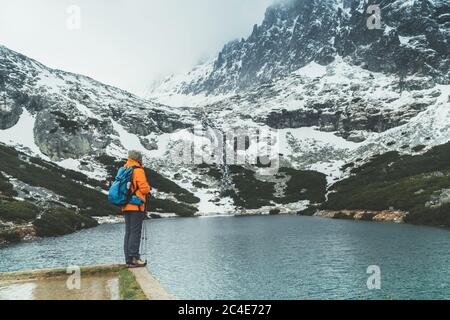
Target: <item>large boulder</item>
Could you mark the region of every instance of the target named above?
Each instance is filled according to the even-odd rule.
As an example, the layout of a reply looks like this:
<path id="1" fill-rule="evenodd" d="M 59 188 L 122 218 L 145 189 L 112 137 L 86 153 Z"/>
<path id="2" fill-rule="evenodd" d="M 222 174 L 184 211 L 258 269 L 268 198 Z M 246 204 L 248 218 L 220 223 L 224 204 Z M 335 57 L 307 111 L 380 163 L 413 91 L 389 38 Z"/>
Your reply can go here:
<path id="1" fill-rule="evenodd" d="M 6 99 L 6 102 L 1 96 L 0 98 L 0 130 L 3 130 L 8 129 L 16 125 L 23 111 L 21 107 L 13 103 L 8 99 Z"/>
<path id="2" fill-rule="evenodd" d="M 109 145 L 113 131 L 112 124 L 109 119 L 105 120 L 87 117 L 79 113 L 73 109 L 65 108 L 65 113 L 54 108 L 49 110 L 44 110 L 38 113 L 34 127 L 35 141 L 43 153 L 54 160 L 58 160 L 70 158 L 80 158 L 86 155 L 93 154 L 100 152 Z"/>

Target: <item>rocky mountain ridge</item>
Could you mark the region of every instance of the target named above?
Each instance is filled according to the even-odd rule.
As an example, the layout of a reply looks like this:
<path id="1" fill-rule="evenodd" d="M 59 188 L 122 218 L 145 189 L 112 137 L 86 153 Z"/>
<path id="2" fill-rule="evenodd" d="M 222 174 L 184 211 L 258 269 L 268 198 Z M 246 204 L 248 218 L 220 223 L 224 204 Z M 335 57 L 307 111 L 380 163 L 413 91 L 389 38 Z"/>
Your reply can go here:
<path id="1" fill-rule="evenodd" d="M 142 136 L 147 136 L 152 133 L 171 133 L 178 129 L 189 126 L 189 121 L 178 112 L 174 113 L 169 107 L 152 103 L 120 89 L 105 85 L 87 77 L 49 68 L 34 60 L 1 46 L 0 47 L 0 75 L 4 80 L 4 96 L 2 109 L 0 109 L 0 129 L 6 130 L 16 125 L 24 109 L 35 119 L 34 131 L 36 144 L 44 154 L 53 160 L 60 160 L 70 158 L 78 158 L 88 155 L 102 153 L 105 148 L 117 148 L 119 143 L 113 136 L 115 124 L 123 127 L 130 132 Z"/>
<path id="2" fill-rule="evenodd" d="M 373 72 L 382 72 L 402 77 L 414 75 L 431 76 L 438 84 L 450 84 L 450 72 L 449 50 L 450 34 L 450 3 L 444 0 L 416 0 L 412 1 L 396 0 L 290 0 L 278 2 L 267 9 L 264 21 L 259 25 L 254 26 L 252 34 L 246 39 L 232 41 L 225 46 L 216 59 L 207 66 L 198 76 L 180 81 L 171 91 L 186 94 L 220 94 L 243 91 L 286 76 L 292 72 L 312 62 L 327 65 L 331 63 L 338 57 L 347 58 L 352 64 Z M 380 7 L 381 28 L 368 29 L 368 21 L 371 17 L 367 10 L 371 4 Z"/>

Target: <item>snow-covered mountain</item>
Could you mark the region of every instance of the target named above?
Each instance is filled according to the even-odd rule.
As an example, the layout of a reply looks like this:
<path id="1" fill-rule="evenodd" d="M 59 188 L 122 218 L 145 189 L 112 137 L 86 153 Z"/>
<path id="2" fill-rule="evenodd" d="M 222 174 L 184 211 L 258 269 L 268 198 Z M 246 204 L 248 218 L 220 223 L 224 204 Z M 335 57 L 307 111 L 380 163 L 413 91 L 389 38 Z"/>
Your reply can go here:
<path id="1" fill-rule="evenodd" d="M 153 100 L 175 106 L 204 110 L 223 127 L 268 127 L 280 130 L 282 153 L 292 166 L 303 168 L 319 168 L 327 174 L 341 175 L 334 170 L 338 162 L 348 162 L 354 158 L 368 159 L 374 154 L 395 150 L 412 153 L 418 145 L 434 146 L 447 142 L 450 138 L 449 130 L 450 58 L 450 5 L 449 1 L 379 1 L 383 29 L 369 29 L 367 8 L 376 1 L 357 1 L 329 0 L 321 1 L 291 0 L 278 3 L 268 8 L 265 19 L 260 26 L 255 26 L 250 38 L 228 43 L 215 60 L 197 67 L 187 74 L 170 77 L 148 96 Z M 308 129 L 314 127 L 321 133 Z"/>
<path id="2" fill-rule="evenodd" d="M 288 75 L 292 72 L 314 61 L 322 65 L 331 64 L 338 56 L 353 64 L 374 72 L 382 72 L 402 76 L 418 74 L 432 76 L 438 83 L 449 84 L 450 80 L 449 41 L 450 3 L 446 0 L 286 0 L 280 1 L 267 9 L 265 18 L 261 25 L 255 25 L 249 38 L 230 42 L 223 49 L 215 60 L 203 68 L 198 68 L 186 79 L 174 84 L 170 91 L 187 94 L 192 93 L 218 94 L 243 91 Z M 369 29 L 370 17 L 367 11 L 370 5 L 377 5 L 381 13 L 381 28 Z"/>
<path id="3" fill-rule="evenodd" d="M 250 37 L 228 43 L 214 60 L 196 67 L 190 73 L 171 76 L 147 97 L 153 101 L 192 110 L 194 114 L 207 114 L 214 124 L 225 132 L 238 128 L 250 131 L 258 128 L 279 130 L 281 165 L 304 170 L 313 170 L 326 174 L 329 186 L 351 175 L 350 168 L 370 163 L 374 156 L 394 151 L 404 155 L 422 155 L 434 147 L 450 142 L 450 1 L 415 0 L 411 1 L 293 0 L 280 2 L 268 8 L 263 24 L 255 26 Z M 377 4 L 380 9 L 382 22 L 379 29 L 368 28 L 371 17 L 368 13 L 369 5 Z"/>
<path id="4" fill-rule="evenodd" d="M 173 215 L 297 212 L 324 202 L 331 193 L 339 195 L 339 185 L 358 172 L 356 168 L 370 166 L 376 157 L 394 151 L 404 155 L 415 155 L 427 162 L 435 147 L 450 142 L 450 56 L 449 52 L 450 26 L 449 0 L 380 1 L 382 28 L 373 30 L 367 27 L 367 6 L 375 1 L 351 0 L 291 0 L 279 2 L 268 8 L 263 24 L 255 26 L 250 38 L 228 43 L 213 61 L 196 67 L 189 74 L 171 76 L 145 99 L 83 76 L 49 68 L 32 59 L 0 46 L 0 143 L 0 150 L 27 168 L 26 172 L 38 171 L 37 179 L 26 179 L 11 168 L 0 170 L 0 194 L 37 202 L 44 193 L 47 199 L 58 198 L 59 202 L 95 216 L 98 206 L 93 206 L 107 190 L 107 184 L 129 149 L 141 149 L 145 152 L 147 172 L 154 189 L 151 211 L 162 214 Z M 264 139 L 248 140 L 241 147 L 233 142 L 221 145 L 214 163 L 205 163 L 196 158 L 188 163 L 178 161 L 180 148 L 186 145 L 198 156 L 214 150 L 214 142 L 235 132 L 250 136 L 256 132 L 275 132 L 279 170 L 272 175 L 262 174 L 263 164 L 231 164 L 220 152 L 256 154 L 273 142 Z M 52 163 L 59 167 L 57 179 L 72 178 L 71 191 L 79 185 L 96 190 L 95 200 L 79 203 L 67 190 L 61 191 L 39 181 L 48 169 L 53 170 Z M 11 153 L 7 146 L 13 146 L 18 153 Z M 109 207 L 101 215 L 114 213 Z M 79 189 L 80 194 L 86 194 L 86 189 Z"/>
<path id="5" fill-rule="evenodd" d="M 154 188 L 153 211 L 165 215 L 221 214 L 235 213 L 238 207 L 245 209 L 257 209 L 261 207 L 271 207 L 271 200 L 256 200 L 247 206 L 248 199 L 235 193 L 223 197 L 225 172 L 236 179 L 249 172 L 236 168 L 228 171 L 221 162 L 208 165 L 197 163 L 179 163 L 174 152 L 180 144 L 196 141 L 197 153 L 201 155 L 203 149 L 212 148 L 210 141 L 206 138 L 211 130 L 206 124 L 212 119 L 200 109 L 176 108 L 143 99 L 116 88 L 105 85 L 87 77 L 49 68 L 36 61 L 4 47 L 0 47 L 0 69 L 2 81 L 2 94 L 0 114 L 0 142 L 19 151 L 10 161 L 24 161 L 39 170 L 39 180 L 45 176 L 41 169 L 47 169 L 51 162 L 65 169 L 81 173 L 84 177 L 73 180 L 105 193 L 115 171 L 129 149 L 141 149 L 145 155 L 149 178 Z M 68 193 L 60 194 L 59 190 L 47 189 L 38 191 L 34 188 L 42 188 L 40 181 L 26 182 L 12 170 L 0 170 L 8 182 L 6 189 L 14 188 L 20 199 L 24 199 L 23 195 L 32 194 L 31 200 L 40 202 L 41 195 L 45 193 L 48 200 L 58 198 L 69 206 L 77 206 L 76 201 L 64 201 Z M 290 210 L 303 209 L 308 198 L 299 194 L 300 202 L 294 202 Z M 274 184 L 282 186 L 289 174 L 285 174 L 280 180 L 267 182 L 268 189 L 274 189 Z M 81 210 L 88 210 L 91 215 L 106 215 L 105 211 L 97 212 L 87 205 L 77 207 Z M 62 170 L 59 178 L 70 175 Z M 280 194 L 279 200 L 285 202 L 284 194 Z M 36 157 L 48 164 L 33 161 Z M 273 192 L 266 193 L 269 198 L 273 197 Z M 107 211 L 113 214 L 112 208 L 106 207 Z M 254 179 L 255 187 L 261 181 Z M 245 189 L 248 185 L 242 184 L 239 188 Z"/>
<path id="6" fill-rule="evenodd" d="M 35 142 L 43 154 L 54 160 L 77 158 L 101 152 L 108 148 L 112 149 L 120 147 L 120 143 L 113 133 L 123 130 L 139 135 L 141 142 L 146 143 L 146 137 L 153 133 L 170 133 L 180 128 L 190 126 L 188 121 L 181 112 L 174 113 L 169 107 L 149 102 L 120 89 L 105 85 L 87 77 L 49 68 L 31 59 L 10 50 L 4 47 L 0 47 L 0 72 L 5 81 L 6 94 L 0 116 L 0 128 L 4 130 L 14 127 L 22 117 L 21 125 L 25 120 L 36 123 L 27 129 L 34 129 L 35 141 L 29 141 L 29 147 Z"/>

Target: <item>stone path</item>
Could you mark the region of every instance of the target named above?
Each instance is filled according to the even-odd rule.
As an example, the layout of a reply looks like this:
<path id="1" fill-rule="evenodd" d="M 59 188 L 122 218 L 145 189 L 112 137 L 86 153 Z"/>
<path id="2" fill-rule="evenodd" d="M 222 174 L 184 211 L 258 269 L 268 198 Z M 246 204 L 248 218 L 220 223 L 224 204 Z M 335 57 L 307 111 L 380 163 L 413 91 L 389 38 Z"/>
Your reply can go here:
<path id="1" fill-rule="evenodd" d="M 158 280 L 154 278 L 146 268 L 139 268 L 135 269 L 131 269 L 131 271 L 134 275 L 138 284 L 140 285 L 144 293 L 149 300 L 175 300 L 176 298 L 172 295 L 167 292 L 161 285 Z"/>

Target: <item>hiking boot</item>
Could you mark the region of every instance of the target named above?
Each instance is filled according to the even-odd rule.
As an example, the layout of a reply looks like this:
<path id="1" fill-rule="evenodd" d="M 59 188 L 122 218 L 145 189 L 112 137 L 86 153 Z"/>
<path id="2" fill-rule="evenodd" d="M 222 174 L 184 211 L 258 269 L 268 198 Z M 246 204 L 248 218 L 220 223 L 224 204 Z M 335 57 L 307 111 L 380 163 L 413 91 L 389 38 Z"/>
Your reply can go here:
<path id="1" fill-rule="evenodd" d="M 130 268 L 138 268 L 145 267 L 147 266 L 147 262 L 140 259 L 134 258 L 133 257 L 132 263 L 127 266 Z"/>

